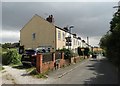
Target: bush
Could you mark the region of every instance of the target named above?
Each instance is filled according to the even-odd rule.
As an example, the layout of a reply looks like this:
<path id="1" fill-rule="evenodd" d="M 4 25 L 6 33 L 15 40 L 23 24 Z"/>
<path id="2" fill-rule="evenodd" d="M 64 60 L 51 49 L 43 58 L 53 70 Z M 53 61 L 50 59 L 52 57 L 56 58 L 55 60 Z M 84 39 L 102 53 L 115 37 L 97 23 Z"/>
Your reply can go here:
<path id="1" fill-rule="evenodd" d="M 78 53 L 80 57 L 81 55 L 84 56 L 82 55 L 88 56 L 90 51 L 89 48 L 82 48 L 78 47 Z M 81 51 L 81 49 L 84 49 L 84 51 Z"/>
<path id="2" fill-rule="evenodd" d="M 73 57 L 73 52 L 71 50 L 64 48 L 56 51 L 59 51 L 64 52 L 64 59 L 69 59 Z"/>
<path id="3" fill-rule="evenodd" d="M 2 64 L 5 65 L 13 64 L 17 64 L 21 62 L 21 57 L 18 53 L 17 50 L 8 50 L 7 53 L 2 54 Z"/>
<path id="4" fill-rule="evenodd" d="M 0 66 L 0 71 L 5 69 L 4 68 L 4 67 Z"/>

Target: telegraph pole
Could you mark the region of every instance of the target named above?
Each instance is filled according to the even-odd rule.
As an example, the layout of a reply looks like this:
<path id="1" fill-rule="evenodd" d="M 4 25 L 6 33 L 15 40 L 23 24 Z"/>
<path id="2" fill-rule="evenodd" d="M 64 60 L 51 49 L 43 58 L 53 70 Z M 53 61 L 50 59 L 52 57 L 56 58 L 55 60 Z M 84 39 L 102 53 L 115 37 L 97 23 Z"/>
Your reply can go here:
<path id="1" fill-rule="evenodd" d="M 89 37 L 87 37 L 87 43 L 89 46 Z"/>
<path id="2" fill-rule="evenodd" d="M 71 29 L 75 27 L 72 25 L 69 27 L 70 39 L 71 40 L 69 44 L 70 44 L 70 49 L 71 51 L 72 41 L 72 37 L 71 39 L 72 31 Z"/>

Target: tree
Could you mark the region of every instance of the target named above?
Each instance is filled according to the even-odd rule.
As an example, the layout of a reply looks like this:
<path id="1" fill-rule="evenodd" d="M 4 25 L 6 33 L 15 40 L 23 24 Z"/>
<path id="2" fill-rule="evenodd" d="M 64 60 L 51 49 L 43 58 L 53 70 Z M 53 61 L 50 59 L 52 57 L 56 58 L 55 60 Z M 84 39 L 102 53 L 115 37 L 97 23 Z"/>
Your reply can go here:
<path id="1" fill-rule="evenodd" d="M 107 56 L 109 60 L 113 62 L 116 66 L 120 68 L 120 8 L 118 8 L 117 12 L 114 13 L 116 14 L 114 14 L 112 19 L 110 23 L 110 30 L 108 32 L 110 33 L 108 33 L 102 37 L 99 44 L 100 44 L 101 48 L 103 48 L 106 52 L 106 58 Z"/>
<path id="2" fill-rule="evenodd" d="M 116 28 L 117 30 L 118 25 L 119 27 L 120 19 L 120 7 L 117 12 L 113 15 L 113 18 L 111 22 L 110 23 L 110 31 L 113 32 Z"/>
<path id="3" fill-rule="evenodd" d="M 9 48 L 10 48 L 11 44 L 12 43 L 4 43 L 3 45 L 2 43 L 2 48 L 6 48 L 4 49 Z"/>
<path id="4" fill-rule="evenodd" d="M 0 44 L 0 48 L 2 46 L 1 42 Z"/>

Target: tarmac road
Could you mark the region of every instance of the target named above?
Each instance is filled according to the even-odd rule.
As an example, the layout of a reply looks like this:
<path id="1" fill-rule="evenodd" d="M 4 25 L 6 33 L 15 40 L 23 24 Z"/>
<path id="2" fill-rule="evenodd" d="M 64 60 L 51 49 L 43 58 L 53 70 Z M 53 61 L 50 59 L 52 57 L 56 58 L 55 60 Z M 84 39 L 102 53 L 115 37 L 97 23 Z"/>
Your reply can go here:
<path id="1" fill-rule="evenodd" d="M 56 84 L 118 84 L 118 73 L 116 69 L 111 63 L 107 61 L 107 59 L 101 56 L 100 55 L 97 59 L 93 59 L 91 58 L 83 62 L 76 65 L 73 69 L 73 70 L 67 73 L 59 78 L 56 79 L 51 83 Z"/>

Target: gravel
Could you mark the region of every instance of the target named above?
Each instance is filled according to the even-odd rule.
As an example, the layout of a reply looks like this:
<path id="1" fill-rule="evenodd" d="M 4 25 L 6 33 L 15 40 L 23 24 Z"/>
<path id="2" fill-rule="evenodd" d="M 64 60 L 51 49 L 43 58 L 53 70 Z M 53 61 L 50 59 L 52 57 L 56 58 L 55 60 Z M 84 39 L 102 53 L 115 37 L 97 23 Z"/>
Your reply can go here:
<path id="1" fill-rule="evenodd" d="M 28 74 L 26 71 L 26 69 L 19 69 L 13 68 L 9 66 L 3 66 L 5 69 L 1 71 L 0 72 L 0 85 L 3 84 L 46 84 L 50 82 L 52 80 L 48 79 L 39 79 L 29 75 Z"/>

